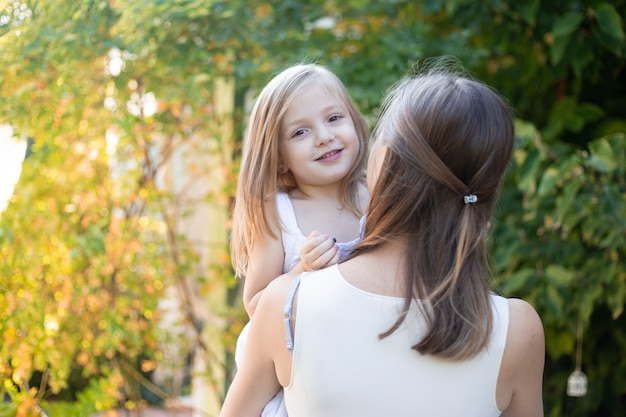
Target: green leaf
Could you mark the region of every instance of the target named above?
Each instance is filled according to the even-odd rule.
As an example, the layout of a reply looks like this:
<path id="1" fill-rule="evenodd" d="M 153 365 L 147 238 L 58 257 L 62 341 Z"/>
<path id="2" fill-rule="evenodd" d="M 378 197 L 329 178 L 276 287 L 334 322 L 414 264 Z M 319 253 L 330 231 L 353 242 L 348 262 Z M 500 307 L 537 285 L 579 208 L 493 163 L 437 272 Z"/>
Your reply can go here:
<path id="1" fill-rule="evenodd" d="M 535 278 L 537 274 L 535 269 L 531 268 L 525 268 L 517 271 L 508 276 L 501 284 L 500 289 L 505 296 L 512 296 L 529 283 Z"/>
<path id="2" fill-rule="evenodd" d="M 598 21 L 598 25 L 601 32 L 613 38 L 621 41 L 625 41 L 625 35 L 622 28 L 620 16 L 612 5 L 608 3 L 600 3 L 595 10 L 595 14 Z"/>
<path id="3" fill-rule="evenodd" d="M 587 66 L 593 62 L 594 58 L 594 54 L 592 48 L 584 48 L 573 48 L 571 56 L 571 65 L 575 75 L 577 79 L 582 79 L 584 75 L 584 71 Z"/>
<path id="4" fill-rule="evenodd" d="M 538 173 L 541 163 L 541 152 L 537 149 L 532 149 L 526 156 L 526 158 L 519 170 L 518 186 L 521 191 L 529 193 L 535 193 Z"/>
<path id="5" fill-rule="evenodd" d="M 553 192 L 556 184 L 559 179 L 559 173 L 557 169 L 553 167 L 549 167 L 549 168 L 545 170 L 544 174 L 542 175 L 540 184 L 537 192 L 539 196 L 543 196 L 554 193 Z"/>
<path id="6" fill-rule="evenodd" d="M 539 0 L 533 0 L 527 1 L 517 2 L 513 3 L 513 7 L 515 7 L 524 21 L 531 26 L 535 26 L 537 12 L 539 8 L 540 2 Z"/>
<path id="7" fill-rule="evenodd" d="M 601 285 L 594 285 L 590 287 L 587 287 L 579 303 L 579 307 L 580 315 L 586 322 L 590 317 L 593 311 L 593 308 L 596 302 L 604 293 Z"/>
<path id="8" fill-rule="evenodd" d="M 569 183 L 567 183 L 560 194 L 557 198 L 556 211 L 557 209 L 557 220 L 556 220 L 559 225 L 563 225 L 566 214 L 572 210 L 572 205 L 578 193 L 582 184 L 582 180 L 577 177 L 573 177 Z M 573 225 L 569 224 L 570 228 Z"/>
<path id="9" fill-rule="evenodd" d="M 525 143 L 535 139 L 538 133 L 536 126 L 532 123 L 521 119 L 515 119 L 514 125 L 516 138 L 521 140 Z"/>
<path id="10" fill-rule="evenodd" d="M 505 240 L 506 244 L 502 245 L 498 245 L 494 246 L 493 258 L 494 266 L 496 271 L 501 271 L 506 270 L 507 267 L 514 264 L 514 256 L 517 251 L 520 250 L 521 242 L 517 239 L 517 235 L 514 235 Z"/>
<path id="11" fill-rule="evenodd" d="M 609 173 L 615 171 L 617 164 L 616 159 L 611 146 L 605 138 L 602 138 L 589 143 L 590 158 L 586 161 L 599 171 Z"/>
<path id="12" fill-rule="evenodd" d="M 546 267 L 545 271 L 545 275 L 546 281 L 550 284 L 555 287 L 561 288 L 566 287 L 570 284 L 574 277 L 574 273 L 567 269 L 561 265 L 557 264 L 551 264 Z"/>
<path id="13" fill-rule="evenodd" d="M 603 112 L 593 105 L 588 103 L 580 104 L 572 97 L 568 97 L 561 100 L 555 104 L 550 115 L 550 124 L 555 128 L 559 126 L 573 132 L 580 132 L 584 127 L 587 121 L 587 117 L 592 118 L 597 117 L 597 114 Z"/>
<path id="14" fill-rule="evenodd" d="M 566 49 L 570 41 L 570 37 L 555 37 L 554 41 L 551 46 L 550 51 L 550 60 L 553 65 L 560 63 L 564 55 Z"/>
<path id="15" fill-rule="evenodd" d="M 577 201 L 575 210 L 570 210 L 562 214 L 560 212 L 558 216 L 563 216 L 557 218 L 557 221 L 560 222 L 561 226 L 568 234 L 572 232 L 575 227 L 580 224 L 582 220 L 592 212 L 589 208 L 592 205 L 588 204 L 584 204 L 581 206 Z M 564 237 L 568 239 L 568 236 Z"/>
<path id="16" fill-rule="evenodd" d="M 565 115 L 573 113 L 577 109 L 578 104 L 575 98 L 571 97 L 565 97 L 554 104 L 550 118 L 557 118 L 562 119 Z"/>
<path id="17" fill-rule="evenodd" d="M 565 300 L 561 293 L 558 290 L 556 286 L 545 286 L 545 297 L 547 305 L 550 310 L 557 321 L 561 320 L 563 316 L 563 308 L 565 304 Z"/>
<path id="18" fill-rule="evenodd" d="M 579 103 L 576 109 L 576 113 L 585 119 L 586 122 L 593 122 L 599 120 L 605 116 L 606 112 L 599 106 L 595 104 L 591 103 Z"/>
<path id="19" fill-rule="evenodd" d="M 574 112 L 567 113 L 563 114 L 563 118 L 564 124 L 569 131 L 573 132 L 578 133 L 584 128 L 585 124 L 585 119 L 574 111 Z"/>
<path id="20" fill-rule="evenodd" d="M 615 150 L 618 155 L 621 155 L 620 160 L 626 160 L 626 121 L 620 126 L 625 130 L 607 135 L 606 140 L 610 143 L 612 148 Z"/>
<path id="21" fill-rule="evenodd" d="M 616 320 L 623 313 L 624 307 L 626 304 L 626 283 L 614 281 L 614 286 L 618 286 L 614 291 L 610 291 L 607 296 L 607 304 L 611 310 L 613 319 Z"/>
<path id="22" fill-rule="evenodd" d="M 566 37 L 570 35 L 579 27 L 582 22 L 584 17 L 582 13 L 577 11 L 573 11 L 564 14 L 556 19 L 553 25 L 552 33 L 555 38 Z"/>

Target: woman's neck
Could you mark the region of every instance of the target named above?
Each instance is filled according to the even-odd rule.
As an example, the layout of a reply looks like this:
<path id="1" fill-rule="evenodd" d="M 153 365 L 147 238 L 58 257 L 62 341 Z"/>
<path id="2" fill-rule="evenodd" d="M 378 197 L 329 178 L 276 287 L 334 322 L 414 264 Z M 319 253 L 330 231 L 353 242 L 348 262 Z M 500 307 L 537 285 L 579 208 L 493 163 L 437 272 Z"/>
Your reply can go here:
<path id="1" fill-rule="evenodd" d="M 379 246 L 365 253 L 359 255 L 339 265 L 339 269 L 346 280 L 356 287 L 368 292 L 389 296 L 404 297 L 405 282 L 404 277 L 406 273 L 406 247 L 403 243 L 405 239 L 395 239 Z"/>

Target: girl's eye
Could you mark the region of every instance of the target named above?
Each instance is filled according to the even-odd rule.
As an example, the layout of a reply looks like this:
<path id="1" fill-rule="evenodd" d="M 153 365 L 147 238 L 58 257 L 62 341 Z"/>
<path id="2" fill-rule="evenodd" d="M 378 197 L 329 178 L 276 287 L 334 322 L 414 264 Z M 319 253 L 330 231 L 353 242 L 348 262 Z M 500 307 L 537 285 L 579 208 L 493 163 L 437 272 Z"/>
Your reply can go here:
<path id="1" fill-rule="evenodd" d="M 305 133 L 305 130 L 303 129 L 297 129 L 299 130 L 295 131 L 292 137 L 296 137 L 301 135 Z"/>
<path id="2" fill-rule="evenodd" d="M 342 118 L 342 116 L 340 115 L 334 115 L 329 118 L 330 123 L 331 122 L 333 122 L 338 120 Z"/>

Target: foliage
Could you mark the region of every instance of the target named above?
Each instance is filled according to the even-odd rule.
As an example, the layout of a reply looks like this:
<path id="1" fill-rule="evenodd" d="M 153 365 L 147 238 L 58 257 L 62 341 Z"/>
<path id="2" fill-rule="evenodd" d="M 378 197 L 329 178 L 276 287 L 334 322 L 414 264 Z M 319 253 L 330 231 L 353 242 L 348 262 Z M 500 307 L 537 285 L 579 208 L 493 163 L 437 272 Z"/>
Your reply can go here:
<path id="1" fill-rule="evenodd" d="M 180 34 L 164 40 L 156 55 L 149 42 L 140 46 L 122 38 L 134 30 L 121 24 L 134 24 L 106 1 L 80 1 L 61 7 L 54 1 L 26 2 L 4 2 L 1 17 L 0 55 L 6 64 L 0 82 L 2 101 L 0 120 L 11 123 L 20 136 L 32 142 L 14 198 L 0 219 L 0 330 L 3 340 L 0 350 L 0 373 L 3 382 L 18 390 L 12 400 L 18 403 L 17 417 L 30 415 L 41 400 L 58 398 L 69 388 L 80 402 L 89 400 L 98 408 L 110 406 L 118 401 L 137 402 L 136 378 L 129 377 L 134 369 L 149 371 L 164 360 L 158 341 L 166 337 L 158 326 L 163 311 L 158 304 L 166 288 L 186 288 L 198 256 L 177 229 L 186 203 L 183 195 L 193 184 L 184 185 L 174 196 L 164 186 L 164 168 L 173 153 L 220 154 L 215 149 L 219 143 L 191 143 L 190 137 L 216 137 L 212 105 L 211 84 L 219 74 L 207 74 L 196 66 L 198 62 L 183 60 L 172 73 L 171 59 L 180 54 Z M 189 354 L 203 347 L 195 311 L 187 309 L 180 324 L 196 330 L 194 337 L 173 342 Z M 85 388 L 86 381 L 97 380 L 108 389 Z M 206 167 L 198 167 L 197 181 L 206 180 Z M 84 379 L 73 387 L 70 376 L 77 373 Z M 203 291 L 223 276 L 207 278 Z M 189 66 L 195 67 L 198 78 L 187 78 Z M 168 32 L 187 30 L 181 23 Z M 41 374 L 39 386 L 31 384 Z M 160 101 L 150 101 L 156 92 Z M 224 198 L 207 195 L 198 198 Z"/>
<path id="2" fill-rule="evenodd" d="M 524 297 L 540 311 L 546 334 L 547 361 L 545 377 L 545 399 L 549 415 L 621 415 L 625 409 L 624 396 L 626 381 L 617 369 L 626 366 L 619 346 L 626 338 L 623 309 L 626 302 L 625 236 L 626 202 L 623 197 L 626 190 L 626 133 L 617 133 L 596 139 L 588 144 L 589 151 L 560 152 L 547 147 L 539 139 L 539 133 L 530 125 L 521 123 L 518 127 L 520 145 L 516 151 L 510 183 L 505 187 L 500 208 L 501 215 L 494 242 L 495 263 L 501 277 L 497 288 L 506 295 Z M 577 327 L 580 319 L 584 325 L 582 368 L 589 376 L 589 395 L 582 400 L 563 396 L 568 375 L 576 368 Z M 608 367 L 600 363 L 598 357 L 607 358 Z"/>
<path id="3" fill-rule="evenodd" d="M 19 386 L 17 404 L 32 404 L 63 389 L 73 368 L 121 389 L 122 361 L 143 363 L 147 370 L 162 358 L 155 342 L 161 337 L 154 325 L 161 313 L 156 302 L 166 288 L 191 278 L 196 256 L 189 242 L 178 233 L 177 222 L 188 209 L 161 186 L 165 164 L 174 153 L 209 155 L 225 178 L 225 187 L 208 194 L 207 201 L 228 201 L 233 195 L 236 167 L 229 158 L 238 151 L 218 130 L 223 116 L 235 122 L 234 135 L 241 138 L 249 99 L 276 71 L 299 61 L 316 61 L 328 66 L 343 79 L 362 111 L 373 121 L 383 92 L 422 58 L 447 54 L 456 56 L 478 77 L 502 92 L 516 109 L 518 146 L 503 193 L 493 238 L 494 266 L 499 292 L 528 299 L 539 310 L 546 332 L 547 354 L 545 385 L 546 413 L 550 416 L 622 416 L 626 410 L 624 307 L 626 303 L 625 162 L 626 107 L 624 1 L 574 0 L 473 1 L 263 0 L 80 0 L 60 7 L 52 0 L 4 2 L 0 15 L 0 58 L 6 67 L 0 77 L 0 122 L 9 121 L 21 135 L 34 141 L 13 201 L 0 219 L 0 298 L 1 369 L 4 380 Z M 231 347 L 242 316 L 224 248 L 216 249 L 222 260 L 203 273 L 205 279 L 196 283 L 202 295 L 222 281 L 232 288 L 228 301 L 234 308 L 212 312 L 225 317 L 230 329 L 222 339 Z M 584 325 L 582 368 L 589 377 L 589 396 L 571 399 L 564 395 L 567 376 L 573 370 L 579 318 Z M 221 116 L 215 106 L 216 82 L 224 78 L 236 81 L 235 113 Z M 47 378 L 39 390 L 27 385 L 35 369 Z M 107 390 L 92 389 L 88 401 L 104 401 Z M 198 331 L 192 310 L 184 320 Z M 201 180 L 207 167 L 193 167 Z M 197 136 L 213 139 L 194 143 Z"/>

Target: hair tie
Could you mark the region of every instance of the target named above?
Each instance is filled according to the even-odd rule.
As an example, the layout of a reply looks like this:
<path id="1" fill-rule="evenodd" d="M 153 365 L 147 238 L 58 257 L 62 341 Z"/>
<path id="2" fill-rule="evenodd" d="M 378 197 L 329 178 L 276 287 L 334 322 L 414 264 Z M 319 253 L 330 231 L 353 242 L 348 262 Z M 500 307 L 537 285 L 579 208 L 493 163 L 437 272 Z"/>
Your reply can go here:
<path id="1" fill-rule="evenodd" d="M 464 200 L 465 204 L 472 204 L 477 202 L 477 196 L 472 194 L 470 194 L 464 196 Z"/>

